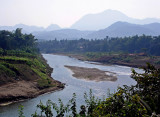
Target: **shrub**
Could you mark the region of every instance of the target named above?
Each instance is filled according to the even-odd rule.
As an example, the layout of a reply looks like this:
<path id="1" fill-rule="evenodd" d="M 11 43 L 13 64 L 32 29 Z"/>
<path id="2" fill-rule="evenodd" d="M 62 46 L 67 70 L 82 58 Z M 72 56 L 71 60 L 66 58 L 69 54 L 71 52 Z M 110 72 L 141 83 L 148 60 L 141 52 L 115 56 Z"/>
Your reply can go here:
<path id="1" fill-rule="evenodd" d="M 53 86 L 51 84 L 51 80 L 47 78 L 47 79 L 40 78 L 39 80 L 38 78 L 37 84 L 38 82 L 38 87 L 41 89 L 47 88 Z"/>

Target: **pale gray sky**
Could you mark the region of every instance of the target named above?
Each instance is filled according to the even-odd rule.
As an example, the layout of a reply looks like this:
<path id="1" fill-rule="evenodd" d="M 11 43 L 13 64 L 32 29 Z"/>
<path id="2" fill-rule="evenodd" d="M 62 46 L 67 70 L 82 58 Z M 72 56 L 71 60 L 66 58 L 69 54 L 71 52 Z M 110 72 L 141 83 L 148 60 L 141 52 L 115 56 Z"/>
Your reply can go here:
<path id="1" fill-rule="evenodd" d="M 51 24 L 57 24 L 62 27 L 68 27 L 70 26 L 83 16 L 90 13 L 96 13 L 101 12 L 108 9 L 116 10 L 120 11 L 130 17 L 141 19 L 144 18 L 152 17 L 156 18 L 160 18 L 160 0 L 0 0 L 0 24 L 1 26 L 8 25 L 13 25 L 21 23 L 29 25 L 34 25 L 46 27 Z"/>

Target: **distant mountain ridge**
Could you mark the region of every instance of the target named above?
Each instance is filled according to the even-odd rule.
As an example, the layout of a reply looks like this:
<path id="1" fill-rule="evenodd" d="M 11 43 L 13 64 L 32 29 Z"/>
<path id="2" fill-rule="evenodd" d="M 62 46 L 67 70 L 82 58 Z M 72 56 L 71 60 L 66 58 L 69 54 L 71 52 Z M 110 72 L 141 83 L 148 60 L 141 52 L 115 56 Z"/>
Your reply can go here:
<path id="1" fill-rule="evenodd" d="M 83 38 L 90 34 L 94 32 L 95 31 L 82 31 L 74 29 L 60 29 L 62 30 L 48 31 L 34 32 L 33 31 L 33 36 L 34 34 L 36 38 L 42 40 L 52 40 L 57 39 L 59 40 L 66 39 L 70 40 Z"/>
<path id="2" fill-rule="evenodd" d="M 106 28 L 111 25 L 119 21 L 126 22 L 134 24 L 145 24 L 156 23 L 154 22 L 160 23 L 160 19 L 155 18 L 137 19 L 129 17 L 121 12 L 116 10 L 109 10 L 111 9 L 95 14 L 89 14 L 84 16 L 72 25 L 69 29 L 74 29 L 86 31 L 84 30 L 91 30 L 93 31 L 102 29 Z M 30 26 L 22 24 L 18 24 L 14 26 L 0 26 L 0 30 L 7 30 L 11 31 L 16 29 L 17 28 L 23 28 L 24 32 L 29 32 L 43 31 L 47 31 L 60 30 L 61 28 L 56 24 L 52 24 L 46 28 L 35 26 Z"/>
<path id="3" fill-rule="evenodd" d="M 48 26 L 45 30 L 47 31 L 60 30 L 61 29 L 60 26 L 59 26 L 56 24 L 52 24 Z"/>
<path id="4" fill-rule="evenodd" d="M 47 32 L 41 31 L 43 32 L 36 32 L 32 34 L 34 34 L 36 38 L 43 40 L 51 40 L 55 39 L 55 38 L 59 40 L 64 39 L 70 39 L 68 40 L 74 39 L 78 39 L 82 38 L 89 39 L 103 39 L 107 36 L 112 37 L 123 37 L 128 36 L 141 35 L 145 34 L 146 35 L 156 36 L 160 35 L 160 23 L 154 23 L 142 25 L 128 23 L 126 22 L 120 22 L 120 21 L 113 24 L 107 28 L 96 31 L 82 31 L 74 29 L 64 29 L 52 31 Z"/>
<path id="5" fill-rule="evenodd" d="M 129 23 L 138 24 L 146 24 L 153 23 L 155 22 L 160 23 L 160 19 L 153 18 L 139 19 L 131 18 L 127 16 L 119 11 L 113 10 L 107 10 L 105 11 L 100 13 L 94 14 L 89 14 L 84 16 L 71 26 L 70 28 L 74 29 L 83 30 L 98 30 L 103 29 L 109 26 L 118 21 L 129 22 Z"/>
<path id="6" fill-rule="evenodd" d="M 18 28 L 22 28 L 22 32 L 25 33 L 29 33 L 41 31 L 49 31 L 62 29 L 58 26 L 59 25 L 53 24 L 50 25 L 46 28 L 35 26 L 30 26 L 23 24 L 18 24 L 14 26 L 0 26 L 0 30 L 5 30 L 12 31 L 17 29 Z"/>
<path id="7" fill-rule="evenodd" d="M 32 33 L 37 39 L 44 40 L 51 40 L 55 39 L 55 38 L 59 40 L 62 39 L 77 39 L 81 38 L 92 39 L 102 39 L 106 37 L 106 36 L 113 37 L 120 37 L 138 35 L 142 35 L 142 34 L 155 36 L 160 35 L 160 19 L 151 18 L 143 19 L 142 20 L 138 19 L 131 18 L 120 12 L 115 10 L 107 10 L 105 11 L 100 13 L 94 14 L 90 14 L 86 15 L 83 17 L 69 28 L 67 29 L 63 29 L 58 26 L 59 25 L 53 24 L 52 24 L 46 28 L 34 26 L 30 26 L 22 24 L 20 24 L 13 26 L 0 26 L 0 30 L 7 30 L 11 31 L 16 29 L 17 28 L 23 28 L 22 32 L 25 33 Z"/>
<path id="8" fill-rule="evenodd" d="M 57 26 L 56 25 L 52 25 L 48 27 L 45 30 L 43 27 L 39 27 L 22 25 L 17 25 L 13 27 L 4 27 L 3 29 L 5 28 L 10 30 L 14 30 L 17 28 L 21 27 L 23 28 L 23 32 L 28 33 L 32 33 L 37 39 L 42 40 L 51 40 L 55 39 L 55 38 L 59 40 L 64 39 L 68 39 L 70 40 L 83 38 L 88 39 L 103 39 L 107 36 L 112 37 L 121 37 L 137 35 L 144 35 L 142 34 L 154 36 L 160 35 L 160 23 L 154 23 L 141 25 L 137 24 L 132 24 L 127 22 L 123 22 L 119 21 L 120 22 L 117 22 L 104 29 L 103 29 L 96 31 L 83 31 L 75 29 L 61 29 Z M 1 31 L 1 26 L 0 29 Z"/>
<path id="9" fill-rule="evenodd" d="M 123 37 L 128 36 L 141 35 L 145 34 L 146 35 L 150 35 L 155 36 L 160 35 L 160 23 L 154 23 L 142 25 L 128 23 L 126 22 L 119 22 L 121 21 L 117 22 L 113 24 L 107 28 L 94 32 L 86 36 L 86 38 L 90 38 L 95 39 L 95 38 L 99 39 L 103 39 L 104 38 L 107 36 L 112 37 Z"/>

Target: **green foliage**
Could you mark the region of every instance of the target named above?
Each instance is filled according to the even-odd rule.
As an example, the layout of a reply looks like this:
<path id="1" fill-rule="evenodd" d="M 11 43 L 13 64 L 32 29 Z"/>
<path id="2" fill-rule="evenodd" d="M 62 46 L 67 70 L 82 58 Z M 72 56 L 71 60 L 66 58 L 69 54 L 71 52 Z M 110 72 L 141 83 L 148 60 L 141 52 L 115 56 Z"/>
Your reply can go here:
<path id="1" fill-rule="evenodd" d="M 64 105 L 61 99 L 58 100 L 59 104 L 59 107 L 57 104 L 50 101 L 51 105 L 52 104 L 54 110 L 55 108 L 56 113 L 57 113 L 56 117 L 63 117 L 65 113 L 69 111 L 69 104 Z"/>
<path id="2" fill-rule="evenodd" d="M 19 112 L 19 116 L 17 117 L 25 117 L 23 112 L 24 106 L 20 105 L 19 106 L 18 110 Z"/>
<path id="3" fill-rule="evenodd" d="M 39 69 L 35 68 L 32 67 L 31 69 L 39 76 L 43 79 L 47 79 L 48 77 L 48 75 L 40 71 Z"/>
<path id="4" fill-rule="evenodd" d="M 44 60 L 43 61 L 43 57 L 39 54 L 36 44 L 37 46 L 37 41 L 32 34 L 23 34 L 21 33 L 21 29 L 16 29 L 16 30 L 12 32 L 6 31 L 4 30 L 0 31 L 0 72 L 2 75 L 2 77 L 0 79 L 0 85 L 1 85 L 10 81 L 14 81 L 18 79 L 16 78 L 21 78 L 17 80 L 19 80 L 23 79 L 24 80 L 32 80 L 32 79 L 32 78 L 25 78 L 29 76 L 23 75 L 23 71 L 20 69 L 26 69 L 25 73 L 30 75 L 34 73 L 35 77 L 37 74 L 37 77 L 33 79 L 37 81 L 37 84 L 39 88 L 44 89 L 42 88 L 47 88 L 53 86 L 52 81 L 49 76 L 51 72 L 51 70 Z"/>
<path id="5" fill-rule="evenodd" d="M 6 51 L 6 55 L 9 56 L 23 57 L 32 58 L 36 58 L 36 54 L 34 53 L 30 53 L 24 50 L 20 50 L 18 49 L 16 50 L 4 50 Z"/>
<path id="6" fill-rule="evenodd" d="M 53 117 L 53 114 L 51 108 L 53 108 L 54 109 L 56 113 L 56 117 L 63 117 L 65 113 L 69 112 L 70 111 L 69 107 L 70 109 L 70 103 L 69 105 L 70 100 L 65 106 L 63 103 L 60 98 L 58 101 L 59 102 L 59 106 L 55 103 L 50 100 L 47 101 L 45 106 L 41 101 L 40 104 L 37 105 L 37 108 L 40 109 L 40 113 L 42 114 L 38 115 L 36 111 L 35 114 L 32 114 L 33 117 L 38 117 L 44 115 L 46 116 L 44 117 Z"/>
<path id="7" fill-rule="evenodd" d="M 23 63 L 24 64 L 28 62 L 30 60 L 27 58 L 22 57 L 10 56 L 2 56 L 1 58 L 0 56 L 0 60 L 13 63 L 13 62 L 18 63 Z"/>
<path id="8" fill-rule="evenodd" d="M 38 58 L 36 58 L 32 61 L 32 65 L 37 68 L 43 73 L 46 73 L 46 67 L 44 63 L 41 59 L 37 57 Z"/>
<path id="9" fill-rule="evenodd" d="M 119 88 L 117 92 L 112 96 L 108 98 L 96 107 L 93 113 L 92 112 L 93 116 L 100 116 L 98 115 L 102 116 L 117 117 L 135 117 L 139 116 L 137 117 L 147 116 L 147 111 L 141 103 L 140 101 L 140 97 L 136 94 L 133 94 L 132 90 L 130 88 L 126 87 L 124 88 Z"/>
<path id="10" fill-rule="evenodd" d="M 159 109 L 160 105 L 160 69 L 155 68 L 154 66 L 149 64 L 150 63 L 147 63 L 147 67 L 146 67 L 142 69 L 146 72 L 142 74 L 140 74 L 136 73 L 133 69 L 133 72 L 132 77 L 137 81 L 137 85 L 136 86 L 137 90 L 135 90 L 138 95 L 139 93 L 139 97 L 140 95 L 142 99 L 146 101 L 146 102 L 150 107 L 151 109 L 152 107 L 152 111 L 155 112 L 159 114 L 160 112 L 160 107 Z"/>
<path id="11" fill-rule="evenodd" d="M 49 78 L 45 79 L 41 78 L 42 79 L 38 79 L 37 84 L 38 82 L 38 87 L 41 89 L 47 88 L 53 86 L 51 83 L 51 80 Z"/>
<path id="12" fill-rule="evenodd" d="M 136 53 L 142 53 L 154 55 L 160 55 L 160 36 L 153 36 L 155 37 L 145 35 L 139 36 L 136 35 L 136 36 L 120 38 L 121 37 L 117 37 L 113 38 L 114 37 L 102 39 L 96 40 L 98 39 L 92 40 L 83 39 L 75 40 L 59 40 L 59 41 L 55 39 L 55 40 L 39 42 L 38 46 L 39 46 L 41 52 L 50 53 L 66 53 L 64 52 L 71 53 L 75 53 L 94 52 L 111 52 Z"/>
<path id="13" fill-rule="evenodd" d="M 92 115 L 94 110 L 101 101 L 101 100 L 95 98 L 95 97 L 92 92 L 92 90 L 90 90 L 89 95 L 89 97 L 86 92 L 84 95 L 84 97 L 86 105 L 85 110 L 86 108 L 87 112 L 86 115 L 90 116 L 94 116 Z M 83 106 L 83 105 L 82 104 L 82 106 Z"/>
<path id="14" fill-rule="evenodd" d="M 95 58 L 93 59 L 95 59 L 99 58 L 103 56 L 108 56 L 108 53 L 100 52 L 88 52 L 84 54 L 86 55 L 84 56 L 86 56 L 91 59 Z"/>
<path id="15" fill-rule="evenodd" d="M 70 110 L 72 111 L 72 117 L 76 117 L 77 116 L 76 103 L 76 95 L 77 94 L 73 93 L 73 96 L 71 100 L 70 99 L 71 106 Z"/>
<path id="16" fill-rule="evenodd" d="M 0 48 L 0 57 L 2 55 L 4 51 L 2 50 L 4 49 Z"/>
<path id="17" fill-rule="evenodd" d="M 49 76 L 48 75 L 47 64 L 45 64 L 45 61 L 43 61 L 41 56 L 37 55 L 30 57 L 25 57 L 29 55 L 24 56 L 25 54 L 24 52 L 22 55 L 21 53 L 22 57 L 20 56 L 19 57 L 15 56 L 0 56 L 0 62 L 1 60 L 0 67 L 0 73 L 7 74 L 5 75 L 15 77 L 20 75 L 19 69 L 17 68 L 16 67 L 17 64 L 18 66 L 22 64 L 24 65 L 25 64 L 29 66 L 31 70 L 33 70 L 35 73 L 36 74 L 41 78 L 37 80 L 38 86 L 38 87 L 44 89 L 42 88 L 46 88 L 49 87 L 54 86 L 50 84 L 52 83 Z"/>
<path id="18" fill-rule="evenodd" d="M 41 111 L 41 115 L 40 116 L 42 117 L 44 112 L 45 114 L 45 116 L 48 117 L 53 117 L 53 114 L 51 108 L 51 103 L 49 103 L 49 100 L 46 104 L 46 106 L 42 104 L 44 103 L 40 102 L 41 103 L 37 105 L 37 109 L 38 107 Z M 38 117 L 38 114 L 37 116 L 35 112 L 35 114 L 31 116 L 36 117 Z"/>
<path id="19" fill-rule="evenodd" d="M 88 59 L 88 60 L 93 61 L 105 63 L 105 62 L 109 63 L 124 62 L 126 63 L 127 61 L 127 63 L 133 61 L 131 60 L 136 60 L 135 56 L 129 56 L 129 54 L 119 53 L 111 52 L 113 53 L 109 53 L 99 52 L 101 53 L 97 52 L 88 52 L 83 55 Z M 139 58 L 140 59 L 141 59 L 140 55 Z"/>
<path id="20" fill-rule="evenodd" d="M 2 48 L 4 50 L 14 50 L 18 49 L 21 50 L 25 50 L 29 53 L 37 51 L 36 47 L 35 49 L 36 44 L 36 40 L 37 41 L 32 34 L 22 34 L 21 31 L 22 29 L 17 28 L 14 32 L 5 31 L 5 30 L 0 31 L 0 48 Z M 1 54 L 5 54 L 4 52 L 2 53 L 2 49 L 0 52 L 0 54 Z"/>
<path id="21" fill-rule="evenodd" d="M 17 76 L 15 75 L 19 73 L 17 69 L 18 68 L 16 68 L 12 65 L 8 63 L 3 62 L 1 63 L 0 64 L 0 72 L 1 74 L 5 74 L 12 77 L 13 77 Z"/>

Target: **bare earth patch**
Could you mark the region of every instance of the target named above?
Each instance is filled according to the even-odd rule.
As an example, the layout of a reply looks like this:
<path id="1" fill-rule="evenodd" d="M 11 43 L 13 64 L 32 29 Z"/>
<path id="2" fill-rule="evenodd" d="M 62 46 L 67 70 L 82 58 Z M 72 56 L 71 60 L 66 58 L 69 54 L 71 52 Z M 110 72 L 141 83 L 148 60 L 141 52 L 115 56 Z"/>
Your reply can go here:
<path id="1" fill-rule="evenodd" d="M 4 85 L 0 87 L 0 106 L 4 106 L 9 104 L 15 102 L 26 99 L 33 98 L 39 95 L 50 92 L 63 89 L 65 87 L 58 81 L 53 81 L 53 82 L 55 86 L 49 88 L 41 89 L 37 88 L 37 82 L 35 81 L 20 81 L 13 83 L 9 83 Z"/>
<path id="2" fill-rule="evenodd" d="M 71 76 L 77 77 L 75 78 L 82 79 L 96 81 L 96 82 L 103 81 L 116 81 L 117 79 L 118 78 L 114 75 L 116 74 L 108 71 L 102 71 L 96 68 L 88 68 L 73 66 L 69 66 L 65 65 L 65 67 L 69 68 L 74 74 Z"/>

